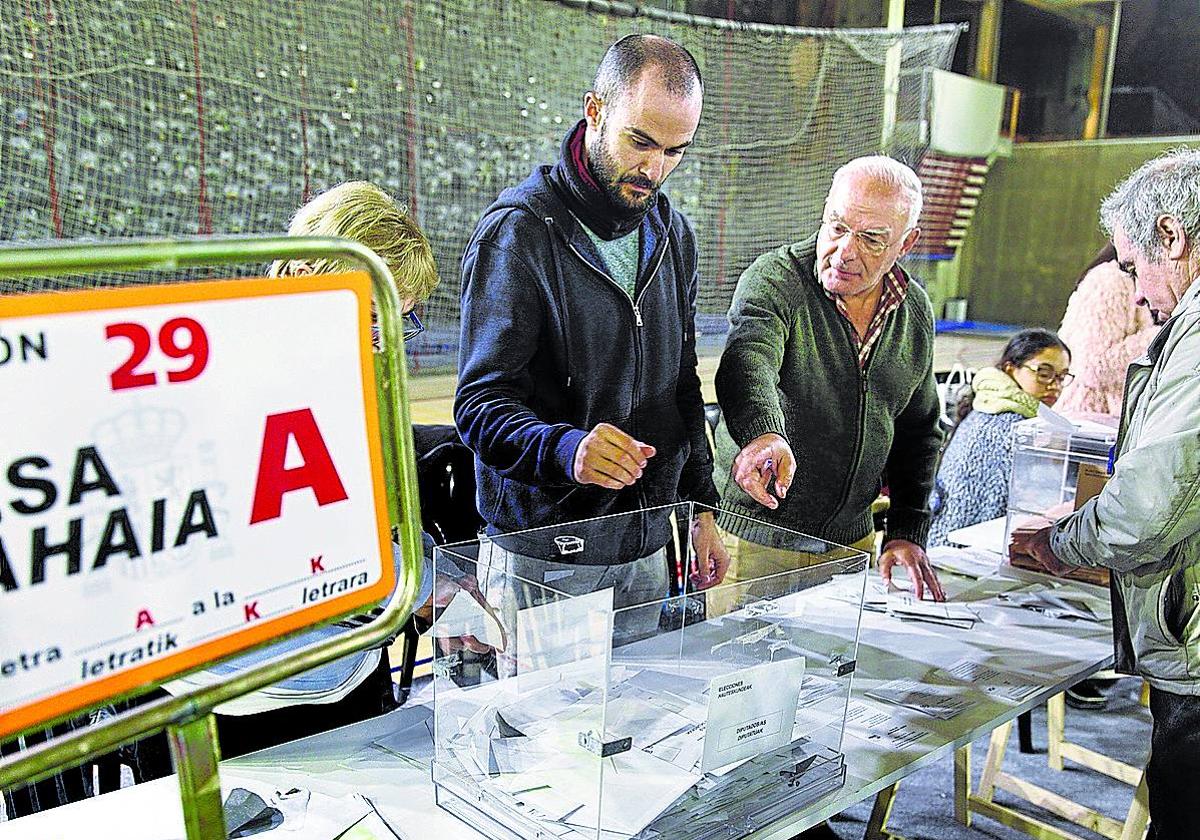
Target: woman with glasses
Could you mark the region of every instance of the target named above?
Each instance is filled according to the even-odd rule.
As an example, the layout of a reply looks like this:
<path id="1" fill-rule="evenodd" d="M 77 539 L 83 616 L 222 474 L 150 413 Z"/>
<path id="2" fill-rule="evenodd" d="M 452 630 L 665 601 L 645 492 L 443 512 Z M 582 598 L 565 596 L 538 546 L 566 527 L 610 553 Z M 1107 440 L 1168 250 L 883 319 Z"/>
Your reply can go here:
<path id="1" fill-rule="evenodd" d="M 977 372 L 970 391 L 959 403 L 958 422 L 945 448 L 929 501 L 933 517 L 928 545 L 945 545 L 949 532 L 1005 515 L 1009 478 L 1012 465 L 1012 425 L 1037 414 L 1038 404 L 1053 406 L 1073 376 L 1069 371 L 1071 351 L 1055 333 L 1042 329 L 1031 329 L 1020 332 L 1008 342 L 997 365 Z"/>

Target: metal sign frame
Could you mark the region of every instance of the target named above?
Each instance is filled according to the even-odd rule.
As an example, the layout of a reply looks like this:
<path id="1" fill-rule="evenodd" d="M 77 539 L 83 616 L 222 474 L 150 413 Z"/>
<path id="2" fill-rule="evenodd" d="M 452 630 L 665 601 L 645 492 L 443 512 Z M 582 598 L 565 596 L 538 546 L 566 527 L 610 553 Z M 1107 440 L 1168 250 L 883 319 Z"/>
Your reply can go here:
<path id="1" fill-rule="evenodd" d="M 296 651 L 289 652 L 203 688 L 150 703 L 109 720 L 48 741 L 29 750 L 0 759 L 0 789 L 36 782 L 58 771 L 103 755 L 130 741 L 166 730 L 180 787 L 187 839 L 224 838 L 226 834 L 218 770 L 219 754 L 214 707 L 335 659 L 380 645 L 398 633 L 415 606 L 422 569 L 422 545 L 415 459 L 398 297 L 390 271 L 380 257 L 362 244 L 339 238 L 265 236 L 167 240 L 137 240 L 42 244 L 0 248 L 0 278 L 42 277 L 133 270 L 167 271 L 222 264 L 264 263 L 277 259 L 335 259 L 364 267 L 370 275 L 383 347 L 376 382 L 390 523 L 398 532 L 403 564 L 391 608 L 366 625 Z M 79 713 L 72 712 L 29 728 L 36 731 Z M 110 702 L 145 692 L 146 687 L 109 698 Z M 307 629 L 303 628 L 258 645 L 272 644 Z"/>

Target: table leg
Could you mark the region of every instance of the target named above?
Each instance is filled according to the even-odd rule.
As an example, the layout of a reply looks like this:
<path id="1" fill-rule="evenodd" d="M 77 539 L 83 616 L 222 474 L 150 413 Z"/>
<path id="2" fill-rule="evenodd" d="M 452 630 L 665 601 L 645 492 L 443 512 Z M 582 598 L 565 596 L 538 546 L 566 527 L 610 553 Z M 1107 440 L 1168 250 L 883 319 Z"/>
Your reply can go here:
<path id="1" fill-rule="evenodd" d="M 1062 751 L 1061 747 L 1065 738 L 1065 693 L 1060 693 L 1047 702 L 1048 766 L 1052 769 L 1060 771 L 1064 768 Z"/>
<path id="2" fill-rule="evenodd" d="M 1136 789 L 1119 840 L 1143 840 L 1146 834 L 1149 819 L 1148 806 L 1148 790 L 1146 776 L 1144 771 Z"/>
<path id="3" fill-rule="evenodd" d="M 1012 729 L 1012 722 L 1010 721 L 993 730 L 990 739 L 989 747 L 981 777 L 977 798 L 991 802 L 994 795 L 997 777 L 1000 773 L 1007 745 Z"/>
<path id="4" fill-rule="evenodd" d="M 971 814 L 969 800 L 971 793 L 971 744 L 968 743 L 955 751 L 954 762 L 954 807 L 956 820 L 966 827 L 971 827 Z"/>
<path id="5" fill-rule="evenodd" d="M 864 833 L 864 840 L 904 840 L 900 836 L 893 833 L 887 828 L 887 823 L 894 805 L 898 790 L 899 782 L 897 782 L 878 793 Z"/>

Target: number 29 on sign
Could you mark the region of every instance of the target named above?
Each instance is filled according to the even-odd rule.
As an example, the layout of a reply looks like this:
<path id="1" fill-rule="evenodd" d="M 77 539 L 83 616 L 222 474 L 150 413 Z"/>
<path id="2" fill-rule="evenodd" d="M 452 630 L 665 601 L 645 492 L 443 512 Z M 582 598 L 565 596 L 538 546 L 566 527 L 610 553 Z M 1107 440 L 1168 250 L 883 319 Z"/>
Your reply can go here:
<path id="1" fill-rule="evenodd" d="M 178 317 L 165 321 L 157 331 L 157 347 L 162 354 L 173 360 L 186 361 L 186 366 L 173 370 L 166 364 L 163 372 L 168 383 L 181 383 L 195 379 L 202 374 L 208 364 L 209 344 L 207 335 L 202 325 L 192 318 Z M 127 359 L 110 374 L 111 390 L 116 391 L 158 385 L 159 372 L 148 368 L 147 360 L 153 350 L 154 336 L 147 326 L 134 322 L 121 322 L 107 325 L 104 331 L 107 339 L 127 339 L 130 343 L 130 353 Z M 181 332 L 184 336 L 181 342 L 179 337 Z"/>

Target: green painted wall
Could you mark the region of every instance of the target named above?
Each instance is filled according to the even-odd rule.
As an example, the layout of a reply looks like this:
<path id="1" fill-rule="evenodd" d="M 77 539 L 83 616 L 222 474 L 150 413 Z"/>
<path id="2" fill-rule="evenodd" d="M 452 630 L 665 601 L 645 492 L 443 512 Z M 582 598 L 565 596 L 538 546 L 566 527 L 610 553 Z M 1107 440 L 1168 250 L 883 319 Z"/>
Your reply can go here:
<path id="1" fill-rule="evenodd" d="M 1098 221 L 1099 202 L 1117 183 L 1140 164 L 1167 149 L 1180 145 L 1200 146 L 1200 137 L 1017 144 L 1011 157 L 998 159 L 990 172 L 974 220 L 958 256 L 957 295 L 969 299 L 969 317 L 977 320 L 1057 328 L 1078 274 L 1105 243 Z"/>

